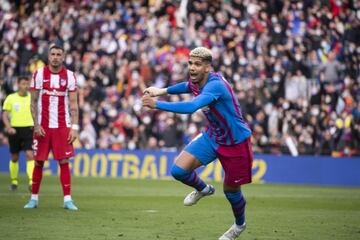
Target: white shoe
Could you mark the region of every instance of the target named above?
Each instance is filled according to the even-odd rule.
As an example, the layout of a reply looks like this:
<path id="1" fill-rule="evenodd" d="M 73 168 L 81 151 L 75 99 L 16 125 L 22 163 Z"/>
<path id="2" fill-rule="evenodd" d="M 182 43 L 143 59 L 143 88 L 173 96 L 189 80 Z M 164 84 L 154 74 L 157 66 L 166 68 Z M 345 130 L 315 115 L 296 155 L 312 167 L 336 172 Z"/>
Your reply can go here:
<path id="1" fill-rule="evenodd" d="M 184 200 L 184 205 L 187 206 L 191 206 L 195 204 L 203 197 L 213 195 L 215 191 L 215 188 L 211 185 L 206 185 L 209 187 L 209 191 L 206 193 L 204 193 L 197 191 L 196 190 L 187 195 Z"/>
<path id="2" fill-rule="evenodd" d="M 237 238 L 245 229 L 246 227 L 246 223 L 242 224 L 244 225 L 239 226 L 234 223 L 219 239 L 220 240 L 233 240 Z"/>

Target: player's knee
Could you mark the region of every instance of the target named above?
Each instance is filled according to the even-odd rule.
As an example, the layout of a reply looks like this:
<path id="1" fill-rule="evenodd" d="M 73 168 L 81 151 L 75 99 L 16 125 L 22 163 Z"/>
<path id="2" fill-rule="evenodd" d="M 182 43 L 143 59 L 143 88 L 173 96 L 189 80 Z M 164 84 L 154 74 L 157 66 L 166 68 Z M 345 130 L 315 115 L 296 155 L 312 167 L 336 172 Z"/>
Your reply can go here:
<path id="1" fill-rule="evenodd" d="M 17 154 L 12 154 L 11 157 L 11 161 L 14 162 L 18 162 L 19 158 L 19 155 Z"/>
<path id="2" fill-rule="evenodd" d="M 171 169 L 171 174 L 174 178 L 178 180 L 182 180 L 187 176 L 189 172 L 186 170 L 174 164 Z"/>
<path id="3" fill-rule="evenodd" d="M 35 166 L 42 167 L 44 166 L 44 161 L 35 161 Z"/>
<path id="4" fill-rule="evenodd" d="M 241 186 L 232 186 L 225 184 L 223 185 L 223 189 L 225 196 L 228 193 L 236 193 L 241 191 Z"/>
<path id="5" fill-rule="evenodd" d="M 33 155 L 32 151 L 27 151 L 26 154 L 26 159 L 29 160 L 33 160 Z"/>
<path id="6" fill-rule="evenodd" d="M 69 164 L 67 163 L 69 163 L 69 159 L 63 159 L 59 161 L 59 165 Z"/>

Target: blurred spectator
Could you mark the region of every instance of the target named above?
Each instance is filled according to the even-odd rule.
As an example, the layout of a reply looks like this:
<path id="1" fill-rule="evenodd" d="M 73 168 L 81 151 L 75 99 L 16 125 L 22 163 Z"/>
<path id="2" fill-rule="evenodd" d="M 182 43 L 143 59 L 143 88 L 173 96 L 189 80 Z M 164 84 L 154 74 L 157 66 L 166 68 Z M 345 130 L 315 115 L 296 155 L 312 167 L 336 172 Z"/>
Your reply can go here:
<path id="1" fill-rule="evenodd" d="M 329 52 L 327 61 L 320 66 L 320 78 L 326 83 L 334 84 L 338 83 L 340 79 L 340 74 L 342 73 L 341 69 L 342 70 L 340 63 L 335 59 L 335 55 L 333 52 Z"/>
<path id="2" fill-rule="evenodd" d="M 87 149 L 91 149 L 96 147 L 96 132 L 94 127 L 92 124 L 91 113 L 86 113 L 83 115 L 82 122 L 82 128 L 79 136 L 80 140 L 82 146 Z"/>

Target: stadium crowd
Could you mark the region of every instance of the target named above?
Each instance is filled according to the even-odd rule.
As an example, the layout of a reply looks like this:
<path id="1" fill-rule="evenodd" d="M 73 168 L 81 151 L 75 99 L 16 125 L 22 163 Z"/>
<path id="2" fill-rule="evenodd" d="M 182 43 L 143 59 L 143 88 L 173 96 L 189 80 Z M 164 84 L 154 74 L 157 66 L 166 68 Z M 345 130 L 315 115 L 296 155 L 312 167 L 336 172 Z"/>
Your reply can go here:
<path id="1" fill-rule="evenodd" d="M 206 46 L 212 50 L 214 71 L 220 71 L 229 82 L 234 85 L 244 116 L 253 130 L 252 144 L 255 153 L 292 154 L 319 154 L 338 156 L 352 156 L 360 153 L 360 53 L 360 2 L 349 0 L 298 1 L 260 0 L 189 1 L 153 0 L 121 1 L 89 0 L 67 1 L 3 1 L 1 5 L 0 16 L 0 61 L 1 101 L 8 94 L 16 89 L 16 79 L 21 75 L 28 75 L 46 63 L 48 45 L 52 41 L 61 39 L 67 53 L 65 65 L 76 72 L 79 89 L 81 129 L 78 147 L 110 149 L 154 149 L 175 150 L 187 143 L 200 131 L 204 118 L 201 112 L 190 115 L 178 115 L 159 111 L 147 112 L 142 110 L 140 99 L 144 88 L 151 85 L 164 87 L 187 79 L 187 63 L 189 51 L 196 46 Z M 167 96 L 174 101 L 191 99 L 191 95 Z M 2 125 L 0 126 L 0 143 L 7 144 Z"/>

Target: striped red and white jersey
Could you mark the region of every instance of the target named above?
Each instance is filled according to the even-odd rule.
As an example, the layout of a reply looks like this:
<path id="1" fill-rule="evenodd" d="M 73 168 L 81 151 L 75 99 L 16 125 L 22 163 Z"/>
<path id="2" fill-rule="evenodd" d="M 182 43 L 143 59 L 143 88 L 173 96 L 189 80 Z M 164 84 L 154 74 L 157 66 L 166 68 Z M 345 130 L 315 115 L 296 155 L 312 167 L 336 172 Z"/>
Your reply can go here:
<path id="1" fill-rule="evenodd" d="M 38 108 L 38 123 L 44 128 L 58 128 L 71 127 L 71 121 L 69 109 L 69 92 L 73 92 L 77 91 L 76 78 L 74 72 L 68 70 L 63 66 L 59 72 L 60 73 L 52 73 L 47 65 L 46 67 L 40 68 L 34 72 L 31 83 L 31 91 L 39 91 Z"/>

